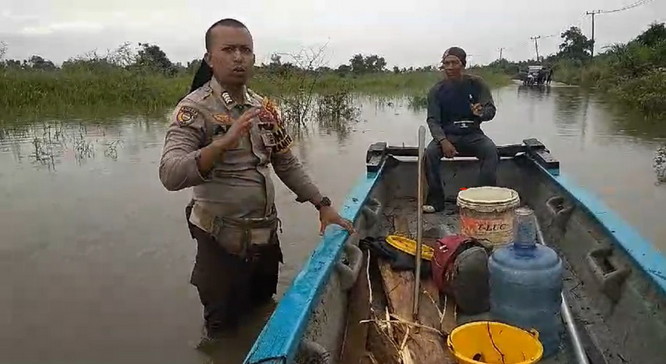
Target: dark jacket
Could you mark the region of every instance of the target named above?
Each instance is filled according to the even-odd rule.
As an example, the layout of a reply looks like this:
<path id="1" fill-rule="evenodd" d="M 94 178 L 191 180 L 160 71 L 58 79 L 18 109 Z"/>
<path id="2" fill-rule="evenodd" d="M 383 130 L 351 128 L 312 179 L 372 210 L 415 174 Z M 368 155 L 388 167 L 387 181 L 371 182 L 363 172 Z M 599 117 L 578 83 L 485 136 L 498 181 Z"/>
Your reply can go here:
<path id="1" fill-rule="evenodd" d="M 445 138 L 447 134 L 457 134 L 482 133 L 480 126 L 481 122 L 490 120 L 495 117 L 496 109 L 489 88 L 481 77 L 465 74 L 461 81 L 442 80 L 430 89 L 428 96 L 427 122 L 433 139 L 440 141 Z M 470 106 L 475 103 L 480 103 L 482 107 L 482 115 L 478 117 L 472 113 Z M 454 124 L 455 121 L 474 121 L 467 129 Z"/>

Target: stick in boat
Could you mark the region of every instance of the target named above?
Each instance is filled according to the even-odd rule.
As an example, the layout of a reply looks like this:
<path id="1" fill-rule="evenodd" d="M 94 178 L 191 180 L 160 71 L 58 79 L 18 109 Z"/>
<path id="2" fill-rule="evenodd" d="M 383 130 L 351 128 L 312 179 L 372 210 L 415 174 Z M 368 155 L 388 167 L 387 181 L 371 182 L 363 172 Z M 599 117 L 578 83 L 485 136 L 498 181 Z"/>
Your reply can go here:
<path id="1" fill-rule="evenodd" d="M 415 277 L 414 294 L 412 316 L 414 321 L 418 322 L 418 317 L 420 290 L 421 265 L 422 245 L 423 215 L 423 181 L 422 183 L 425 136 L 425 126 L 420 126 L 418 130 L 418 162 L 417 185 L 417 237 Z"/>
<path id="2" fill-rule="evenodd" d="M 561 309 L 573 345 L 576 358 L 578 364 L 589 364 L 585 351 L 583 347 L 569 307 L 565 295 L 561 292 Z M 534 215 L 534 220 L 539 243 L 547 246 L 537 218 Z"/>

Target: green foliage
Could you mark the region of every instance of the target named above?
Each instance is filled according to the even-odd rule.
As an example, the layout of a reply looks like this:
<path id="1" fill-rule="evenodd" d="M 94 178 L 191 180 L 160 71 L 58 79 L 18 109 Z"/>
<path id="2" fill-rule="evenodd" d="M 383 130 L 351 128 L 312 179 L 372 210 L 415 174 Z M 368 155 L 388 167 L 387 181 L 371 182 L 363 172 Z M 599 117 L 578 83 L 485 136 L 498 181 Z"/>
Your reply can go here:
<path id="1" fill-rule="evenodd" d="M 608 94 L 621 103 L 637 108 L 648 114 L 666 114 L 666 29 L 663 24 L 654 23 L 644 32 L 626 44 L 616 44 L 607 48 L 604 52 L 596 56 L 590 61 L 585 62 L 578 59 L 563 58 L 557 62 L 554 76 L 557 81 L 589 87 L 593 87 Z"/>
<path id="2" fill-rule="evenodd" d="M 350 63 L 351 71 L 357 74 L 377 72 L 381 72 L 385 70 L 386 64 L 384 57 L 380 57 L 376 55 L 364 56 L 361 54 L 356 54 L 350 59 Z"/>
<path id="3" fill-rule="evenodd" d="M 201 63 L 200 59 L 191 60 L 186 66 L 172 63 L 161 49 L 155 45 L 140 43 L 138 49 L 133 49 L 130 43 L 126 43 L 104 55 L 93 52 L 68 59 L 59 67 L 39 56 L 34 56 L 27 60 L 0 60 L 0 108 L 16 114 L 46 114 L 62 115 L 82 108 L 91 112 L 112 108 L 127 110 L 164 111 L 176 104 L 187 92 L 193 75 Z M 350 64 L 333 69 L 320 65 L 323 51 L 304 52 L 293 55 L 272 55 L 270 63 L 257 66 L 250 86 L 258 92 L 276 99 L 295 126 L 305 125 L 307 119 L 316 115 L 320 120 L 325 113 L 332 117 L 328 120 L 335 125 L 337 119 L 351 117 L 355 111 L 350 102 L 352 94 L 414 95 L 424 97 L 430 87 L 440 79 L 441 75 L 431 67 L 387 70 L 385 58 L 374 55 L 367 56 L 357 55 L 350 60 Z M 496 86 L 508 83 L 508 77 L 493 69 L 474 67 L 468 71 L 481 75 L 490 84 Z M 0 43 L 0 57 L 7 48 Z"/>
<path id="4" fill-rule="evenodd" d="M 561 58 L 577 60 L 584 60 L 590 58 L 594 42 L 586 37 L 578 27 L 571 27 L 571 28 L 562 33 L 561 37 L 563 40 L 559 47 L 560 51 L 558 55 Z"/>

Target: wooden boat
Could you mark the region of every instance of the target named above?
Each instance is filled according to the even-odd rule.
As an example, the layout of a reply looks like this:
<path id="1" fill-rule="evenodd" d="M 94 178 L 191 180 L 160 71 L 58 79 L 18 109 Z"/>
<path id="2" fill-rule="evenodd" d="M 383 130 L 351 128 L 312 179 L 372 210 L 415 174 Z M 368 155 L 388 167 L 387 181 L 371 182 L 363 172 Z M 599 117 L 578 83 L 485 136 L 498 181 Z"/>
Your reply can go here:
<path id="1" fill-rule="evenodd" d="M 343 216 L 353 220 L 359 233 L 351 236 L 337 227 L 329 228 L 284 295 L 245 359 L 246 364 L 271 363 L 408 363 L 401 355 L 408 350 L 414 363 L 455 363 L 447 348 L 446 335 L 457 325 L 479 318 L 456 315 L 452 300 L 440 300 L 430 281 L 423 280 L 419 308 L 419 323 L 440 330 L 421 329 L 401 341 L 409 325 L 389 324 L 397 316 L 410 320 L 408 307 L 412 304 L 413 273 L 386 273 L 386 266 L 379 259 L 368 259 L 368 254 L 358 248 L 358 240 L 365 236 L 382 236 L 398 231 L 415 236 L 417 208 L 417 165 L 418 147 L 394 147 L 381 142 L 369 146 L 366 157 L 367 171 L 351 191 L 341 210 Z M 666 259 L 646 240 L 602 203 L 560 172 L 559 163 L 539 141 L 531 139 L 517 145 L 498 146 L 501 158 L 498 179 L 500 185 L 514 189 L 523 201 L 534 210 L 548 245 L 554 248 L 562 258 L 565 265 L 562 313 L 566 334 L 557 355 L 543 359 L 541 363 L 666 363 Z M 454 196 L 459 189 L 474 184 L 478 171 L 478 160 L 463 156 L 441 161 L 448 196 Z M 424 216 L 424 227 L 445 225 L 457 230 L 458 216 L 438 213 Z M 389 293 L 384 287 L 387 275 L 398 283 Z M 393 346 L 394 352 L 377 350 Z M 387 310 L 394 316 L 386 317 Z"/>

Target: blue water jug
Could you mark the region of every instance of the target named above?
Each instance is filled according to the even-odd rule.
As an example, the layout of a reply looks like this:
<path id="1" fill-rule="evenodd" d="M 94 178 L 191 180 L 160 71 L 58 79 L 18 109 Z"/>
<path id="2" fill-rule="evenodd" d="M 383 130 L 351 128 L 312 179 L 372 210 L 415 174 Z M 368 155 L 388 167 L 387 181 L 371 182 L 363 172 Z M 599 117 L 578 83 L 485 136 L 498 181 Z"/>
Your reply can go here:
<path id="1" fill-rule="evenodd" d="M 559 350 L 562 325 L 560 308 L 563 276 L 563 266 L 561 260 L 555 251 L 545 245 L 536 243 L 536 221 L 533 211 L 528 208 L 517 208 L 514 229 L 514 242 L 495 250 L 489 260 L 490 314 L 494 320 L 525 329 L 536 329 L 539 333 L 539 338 L 544 348 L 543 357 L 548 357 Z"/>

